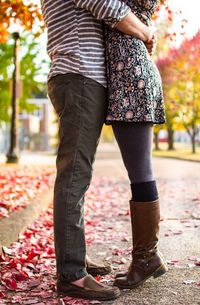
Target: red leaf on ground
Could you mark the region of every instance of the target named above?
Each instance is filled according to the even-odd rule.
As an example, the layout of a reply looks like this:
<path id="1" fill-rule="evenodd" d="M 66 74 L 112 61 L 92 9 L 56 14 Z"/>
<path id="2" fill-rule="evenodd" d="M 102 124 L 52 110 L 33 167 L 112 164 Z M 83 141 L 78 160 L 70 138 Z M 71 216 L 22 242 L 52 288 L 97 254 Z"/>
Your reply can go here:
<path id="1" fill-rule="evenodd" d="M 35 298 L 29 298 L 31 299 L 23 300 L 22 300 L 21 304 L 26 305 L 36 304 L 40 301 L 39 300 L 38 298 L 33 299 Z"/>
<path id="2" fill-rule="evenodd" d="M 30 288 L 37 287 L 39 285 L 40 285 L 41 282 L 40 279 L 36 279 L 29 281 L 29 283 L 28 284 Z"/>
<path id="3" fill-rule="evenodd" d="M 19 282 L 27 280 L 29 276 L 28 275 L 27 273 L 22 271 L 18 271 L 18 273 L 13 274 L 13 276 L 18 283 L 19 280 Z"/>
<path id="4" fill-rule="evenodd" d="M 196 197 L 197 198 L 193 198 L 192 201 L 194 202 L 198 201 L 196 202 L 200 201 L 200 198 Z"/>
<path id="5" fill-rule="evenodd" d="M 183 231 L 181 230 L 177 230 L 179 231 L 174 231 L 173 234 L 175 235 L 179 235 L 183 233 Z"/>
<path id="6" fill-rule="evenodd" d="M 0 292 L 0 298 L 5 298 L 7 296 L 2 292 Z"/>
<path id="7" fill-rule="evenodd" d="M 101 276 L 96 276 L 96 281 L 100 282 L 101 280 Z"/>
<path id="8" fill-rule="evenodd" d="M 190 256 L 189 258 L 188 256 L 188 260 L 192 261 L 196 261 L 197 259 L 198 258 L 194 256 Z"/>
<path id="9" fill-rule="evenodd" d="M 32 260 L 37 256 L 39 255 L 39 253 L 34 251 L 33 251 L 29 253 L 27 257 L 27 261 L 31 261 Z"/>
<path id="10" fill-rule="evenodd" d="M 167 260 L 167 264 L 173 265 L 177 265 L 175 264 L 179 263 L 179 260 L 174 260 L 176 259 L 168 261 Z"/>
<path id="11" fill-rule="evenodd" d="M 37 295 L 45 299 L 50 298 L 53 296 L 53 291 L 42 291 Z"/>
<path id="12" fill-rule="evenodd" d="M 6 287 L 11 290 L 16 290 L 17 288 L 17 284 L 16 280 L 10 279 L 8 278 L 4 280 Z"/>

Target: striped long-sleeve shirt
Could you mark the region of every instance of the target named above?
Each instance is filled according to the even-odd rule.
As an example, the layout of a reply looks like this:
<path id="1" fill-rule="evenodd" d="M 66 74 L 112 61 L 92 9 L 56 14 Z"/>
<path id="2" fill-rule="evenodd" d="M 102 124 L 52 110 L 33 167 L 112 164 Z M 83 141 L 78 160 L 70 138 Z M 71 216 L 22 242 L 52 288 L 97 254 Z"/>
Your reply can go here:
<path id="1" fill-rule="evenodd" d="M 51 62 L 51 67 L 48 79 L 59 74 L 63 74 L 71 72 L 80 74 L 93 79 L 106 86 L 105 59 L 103 28 L 103 21 L 113 27 L 119 21 L 129 13 L 130 9 L 126 4 L 119 0 L 41 0 L 44 20 L 47 26 L 48 34 L 48 44 L 47 49 Z"/>

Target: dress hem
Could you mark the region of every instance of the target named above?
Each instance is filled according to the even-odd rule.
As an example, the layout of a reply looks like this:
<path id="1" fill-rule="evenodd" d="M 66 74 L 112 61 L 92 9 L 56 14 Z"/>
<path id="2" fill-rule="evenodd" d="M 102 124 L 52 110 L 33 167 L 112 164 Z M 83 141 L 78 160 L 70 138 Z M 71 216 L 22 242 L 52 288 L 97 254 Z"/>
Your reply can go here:
<path id="1" fill-rule="evenodd" d="M 127 120 L 108 120 L 110 121 L 105 121 L 105 125 L 112 125 L 113 122 L 119 122 L 134 123 L 152 123 L 158 125 L 167 123 L 166 122 L 166 120 L 162 121 L 157 122 L 159 121 L 145 120 L 141 121 Z"/>

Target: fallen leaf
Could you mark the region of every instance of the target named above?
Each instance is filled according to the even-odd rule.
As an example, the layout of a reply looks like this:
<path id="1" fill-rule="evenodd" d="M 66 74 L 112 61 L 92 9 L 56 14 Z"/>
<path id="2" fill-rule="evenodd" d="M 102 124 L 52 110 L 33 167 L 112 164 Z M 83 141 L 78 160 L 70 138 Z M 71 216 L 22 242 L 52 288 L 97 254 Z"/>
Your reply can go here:
<path id="1" fill-rule="evenodd" d="M 1 283 L 4 284 L 5 282 L 5 286 L 9 289 L 12 290 L 16 290 L 17 288 L 17 282 L 15 280 L 7 278 L 8 279 L 6 279 Z"/>
<path id="2" fill-rule="evenodd" d="M 190 285 L 196 283 L 196 281 L 192 280 L 186 280 L 182 282 L 186 285 Z"/>

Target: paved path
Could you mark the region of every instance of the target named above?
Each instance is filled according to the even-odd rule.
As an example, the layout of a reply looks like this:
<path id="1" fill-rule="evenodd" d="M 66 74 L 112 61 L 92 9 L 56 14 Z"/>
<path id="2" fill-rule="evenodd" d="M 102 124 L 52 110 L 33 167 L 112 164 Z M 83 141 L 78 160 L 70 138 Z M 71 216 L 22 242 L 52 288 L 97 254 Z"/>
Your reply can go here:
<path id="1" fill-rule="evenodd" d="M 194 265 L 200 261 L 200 163 L 181 161 L 171 159 L 153 158 L 154 171 L 158 185 L 162 210 L 162 216 L 160 240 L 160 249 L 164 253 L 169 265 L 169 271 L 166 275 L 155 280 L 149 280 L 143 286 L 132 291 L 124 291 L 119 299 L 113 302 L 107 302 L 103 304 L 126 305 L 132 304 L 141 305 L 169 305 L 173 304 L 192 305 L 200 305 L 200 287 L 196 284 L 200 283 L 200 267 Z M 127 175 L 123 165 L 117 148 L 112 148 L 109 146 L 100 146 L 96 159 L 94 171 L 94 176 L 99 177 L 114 177 L 123 184 L 127 184 L 127 190 L 129 189 Z M 126 242 L 115 239 L 113 242 L 109 240 L 102 244 L 95 243 L 89 247 L 90 254 L 99 261 L 104 260 L 107 256 L 112 261 L 119 258 L 112 255 L 113 244 L 120 249 L 129 249 L 131 245 L 130 239 Z M 116 217 L 106 222 L 107 230 L 111 227 L 115 232 L 114 236 L 124 231 L 130 236 L 130 222 L 123 218 Z M 38 164 L 55 165 L 55 156 L 46 157 L 39 154 L 34 157 L 26 154 L 21 160 L 22 164 L 32 161 L 33 163 Z M 122 270 L 130 261 L 130 255 L 126 254 L 125 256 L 127 263 L 121 265 Z M 128 200 L 131 194 L 127 192 L 127 206 L 122 209 L 128 209 Z M 119 190 L 119 202 L 120 200 L 120 188 Z M 115 267 L 121 267 L 117 264 Z"/>

